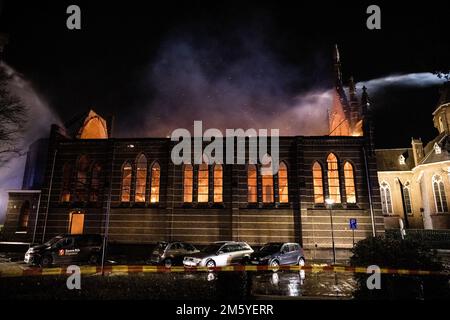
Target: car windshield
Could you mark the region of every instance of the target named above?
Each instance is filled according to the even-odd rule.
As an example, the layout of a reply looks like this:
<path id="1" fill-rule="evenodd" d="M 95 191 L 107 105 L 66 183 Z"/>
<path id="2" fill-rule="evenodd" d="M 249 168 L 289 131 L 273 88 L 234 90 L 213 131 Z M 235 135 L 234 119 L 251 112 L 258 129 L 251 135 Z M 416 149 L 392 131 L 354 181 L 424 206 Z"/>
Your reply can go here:
<path id="1" fill-rule="evenodd" d="M 223 244 L 213 244 L 209 245 L 202 249 L 202 252 L 209 253 L 216 253 L 221 248 Z"/>
<path id="2" fill-rule="evenodd" d="M 281 244 L 268 244 L 264 246 L 260 249 L 261 254 L 262 253 L 266 253 L 268 254 L 272 253 L 279 252 L 280 248 L 281 248 Z"/>
<path id="3" fill-rule="evenodd" d="M 63 238 L 62 236 L 59 236 L 55 237 L 51 239 L 45 243 L 44 244 L 44 245 L 49 246 L 51 246 Z"/>

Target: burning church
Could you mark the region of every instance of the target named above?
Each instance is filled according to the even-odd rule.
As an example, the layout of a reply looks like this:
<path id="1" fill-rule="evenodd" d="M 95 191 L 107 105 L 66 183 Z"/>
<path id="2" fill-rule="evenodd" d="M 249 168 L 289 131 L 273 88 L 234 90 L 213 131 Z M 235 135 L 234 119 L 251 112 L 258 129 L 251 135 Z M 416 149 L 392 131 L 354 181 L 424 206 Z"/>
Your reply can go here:
<path id="1" fill-rule="evenodd" d="M 261 175 L 262 163 L 249 163 L 246 153 L 244 164 L 200 163 L 174 164 L 170 156 L 175 143 L 168 138 L 149 137 L 135 138 L 117 138 L 112 133 L 112 121 L 102 117 L 92 110 L 62 127 L 53 125 L 49 139 L 39 140 L 31 146 L 28 155 L 22 190 L 10 190 L 4 234 L 8 240 L 32 242 L 40 242 L 61 233 L 107 233 L 109 242 L 143 244 L 164 240 L 177 240 L 201 244 L 222 240 L 242 240 L 254 245 L 278 241 L 294 241 L 302 244 L 310 258 L 328 256 L 332 246 L 332 230 L 336 249 L 350 249 L 353 243 L 368 236 L 385 232 L 381 206 L 367 90 L 364 88 L 361 98 L 357 96 L 353 79 L 348 83 L 348 93 L 342 79 L 340 56 L 336 47 L 334 59 L 335 79 L 334 98 L 329 114 L 329 134 L 322 136 L 293 136 L 279 137 L 278 171 L 271 175 Z M 349 219 L 357 219 L 357 229 L 352 231 Z"/>

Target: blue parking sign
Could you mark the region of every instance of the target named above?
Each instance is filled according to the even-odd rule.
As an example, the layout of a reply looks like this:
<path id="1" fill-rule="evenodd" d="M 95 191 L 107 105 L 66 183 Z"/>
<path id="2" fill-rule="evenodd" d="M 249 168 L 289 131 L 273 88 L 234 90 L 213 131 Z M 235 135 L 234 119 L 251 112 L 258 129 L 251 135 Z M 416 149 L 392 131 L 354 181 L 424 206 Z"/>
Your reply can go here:
<path id="1" fill-rule="evenodd" d="M 357 219 L 355 218 L 350 218 L 349 223 L 350 229 L 354 230 L 357 229 Z"/>

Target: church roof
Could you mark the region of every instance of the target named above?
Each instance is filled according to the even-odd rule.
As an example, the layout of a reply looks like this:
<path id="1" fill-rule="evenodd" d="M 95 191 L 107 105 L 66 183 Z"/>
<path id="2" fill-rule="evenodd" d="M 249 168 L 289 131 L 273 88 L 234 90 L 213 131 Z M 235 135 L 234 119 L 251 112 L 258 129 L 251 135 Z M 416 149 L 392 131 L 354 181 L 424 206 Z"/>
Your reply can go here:
<path id="1" fill-rule="evenodd" d="M 450 160 L 450 137 L 444 132 L 438 136 L 427 144 L 424 150 L 425 155 L 420 164 L 427 164 L 439 162 L 446 161 Z M 440 152 L 436 152 L 436 147 L 440 148 Z"/>
<path id="2" fill-rule="evenodd" d="M 378 171 L 410 171 L 414 167 L 414 163 L 413 152 L 411 148 L 398 148 L 394 149 L 379 149 L 375 150 L 377 162 Z M 401 155 L 404 159 L 404 164 L 400 164 L 400 159 Z"/>

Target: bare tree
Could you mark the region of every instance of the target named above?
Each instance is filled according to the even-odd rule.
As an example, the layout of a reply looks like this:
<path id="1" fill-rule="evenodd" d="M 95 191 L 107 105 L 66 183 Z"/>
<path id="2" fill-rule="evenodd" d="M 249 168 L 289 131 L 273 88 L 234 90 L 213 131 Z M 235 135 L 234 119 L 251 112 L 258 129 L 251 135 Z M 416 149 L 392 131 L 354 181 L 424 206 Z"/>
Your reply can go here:
<path id="1" fill-rule="evenodd" d="M 448 81 L 450 81 L 450 70 L 437 70 L 439 71 L 435 71 L 434 74 L 436 74 L 440 79 L 444 79 Z"/>
<path id="2" fill-rule="evenodd" d="M 0 168 L 11 156 L 20 155 L 21 151 L 19 144 L 20 144 L 20 140 L 25 128 L 27 117 L 27 109 L 20 99 L 12 93 L 8 86 L 9 75 L 6 73 L 5 68 L 0 65 Z"/>

